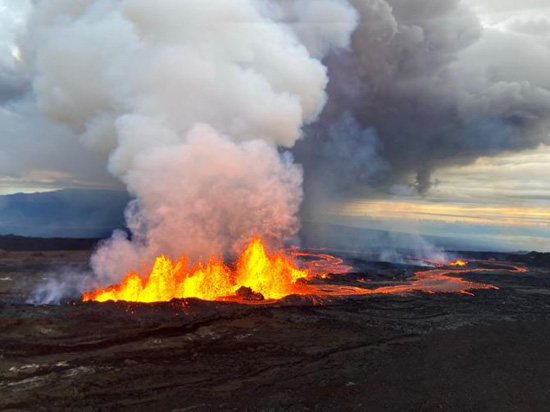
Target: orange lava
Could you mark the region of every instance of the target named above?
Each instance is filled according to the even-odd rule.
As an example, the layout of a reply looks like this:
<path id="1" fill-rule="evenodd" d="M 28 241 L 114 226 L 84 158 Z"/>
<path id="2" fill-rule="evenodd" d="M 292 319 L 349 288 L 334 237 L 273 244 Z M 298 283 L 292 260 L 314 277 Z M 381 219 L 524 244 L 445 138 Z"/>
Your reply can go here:
<path id="1" fill-rule="evenodd" d="M 468 273 L 477 271 L 482 272 L 491 271 L 482 269 L 460 270 L 450 270 L 435 269 L 431 270 L 416 272 L 412 282 L 408 284 L 383 287 L 372 290 L 376 293 L 408 293 L 418 291 L 429 293 L 458 293 L 462 294 L 473 295 L 472 290 L 484 290 L 493 289 L 498 290 L 499 288 L 493 285 L 468 281 L 460 277 L 448 276 L 451 274 Z"/>
<path id="2" fill-rule="evenodd" d="M 256 237 L 248 245 L 237 261 L 235 269 L 231 269 L 218 258 L 213 256 L 206 265 L 200 264 L 192 270 L 188 270 L 185 256 L 174 262 L 164 256 L 157 257 L 150 273 L 144 281 L 136 272 L 129 272 L 120 284 L 84 293 L 81 300 L 103 302 L 109 301 L 152 302 L 165 302 L 177 298 L 199 298 L 205 300 L 215 300 L 233 296 L 242 287 L 247 287 L 257 293 L 261 293 L 265 299 L 280 299 L 291 294 L 300 293 L 300 286 L 296 281 L 307 276 L 309 272 L 298 268 L 282 254 L 268 255 L 261 239 Z"/>
<path id="3" fill-rule="evenodd" d="M 461 259 L 457 259 L 456 261 L 449 263 L 449 266 L 455 266 L 462 267 L 467 265 L 468 263 L 465 261 Z"/>
<path id="4" fill-rule="evenodd" d="M 382 294 L 405 294 L 418 292 L 429 293 L 456 293 L 468 295 L 473 295 L 472 290 L 487 290 L 491 289 L 498 290 L 499 288 L 493 285 L 468 281 L 460 277 L 448 276 L 451 274 L 475 272 L 490 272 L 491 270 L 484 269 L 462 270 L 450 270 L 435 269 L 431 270 L 416 272 L 411 280 L 399 285 L 383 286 L 372 289 L 354 286 L 340 285 L 308 285 L 309 293 L 324 296 L 352 296 Z M 360 283 L 366 283 L 361 278 Z"/>
<path id="5" fill-rule="evenodd" d="M 306 260 L 304 263 L 309 274 L 313 276 L 318 276 L 324 278 L 326 278 L 328 274 L 336 275 L 349 273 L 354 267 L 344 264 L 343 259 L 324 253 L 310 253 L 302 251 L 292 251 L 292 256 Z"/>
<path id="6" fill-rule="evenodd" d="M 269 255 L 261 239 L 256 237 L 248 245 L 232 269 L 215 256 L 206 265 L 202 264 L 188 271 L 185 256 L 174 262 L 163 256 L 157 257 L 149 275 L 144 280 L 135 272 L 129 272 L 120 284 L 84 293 L 82 301 L 123 301 L 148 303 L 169 301 L 176 298 L 199 298 L 205 300 L 228 300 L 251 304 L 268 304 L 290 295 L 309 295 L 318 297 L 371 295 L 376 294 L 404 294 L 417 292 L 432 293 L 456 293 L 473 295 L 472 290 L 499 289 L 493 285 L 469 281 L 456 275 L 475 272 L 492 273 L 504 271 L 519 273 L 527 272 L 524 266 L 516 264 L 499 263 L 497 268 L 462 268 L 469 263 L 460 259 L 449 264 L 452 268 L 439 267 L 429 270 L 415 272 L 411 279 L 400 284 L 384 285 L 374 288 L 368 288 L 357 285 L 346 285 L 329 283 L 336 275 L 345 276 L 352 271 L 353 267 L 346 264 L 341 258 L 330 255 L 326 249 L 317 249 L 318 253 L 314 253 L 314 249 L 302 250 L 294 247 L 286 252 L 292 258 L 301 259 L 304 269 L 300 269 L 295 265 L 282 253 Z M 265 300 L 251 299 L 237 292 L 242 286 L 251 289 L 246 293 L 261 294 Z M 363 284 L 368 283 L 362 277 L 354 281 Z M 494 264 L 489 261 L 474 261 L 471 263 Z"/>

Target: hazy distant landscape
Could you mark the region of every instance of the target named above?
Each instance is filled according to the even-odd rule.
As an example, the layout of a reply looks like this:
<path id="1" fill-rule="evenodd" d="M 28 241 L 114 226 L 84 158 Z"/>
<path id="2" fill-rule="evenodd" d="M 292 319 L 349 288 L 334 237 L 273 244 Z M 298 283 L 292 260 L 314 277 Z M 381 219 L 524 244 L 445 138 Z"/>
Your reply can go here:
<path id="1" fill-rule="evenodd" d="M 125 191 L 107 190 L 101 190 L 68 189 L 58 191 L 29 194 L 16 194 L 0 196 L 0 234 L 4 235 L 9 234 L 33 237 L 105 238 L 109 236 L 115 228 L 122 228 L 124 224 L 123 211 L 130 198 Z"/>
<path id="2" fill-rule="evenodd" d="M 113 230 L 125 228 L 124 211 L 130 197 L 125 191 L 105 190 L 68 189 L 58 191 L 28 194 L 0 195 L 0 235 L 12 235 L 28 237 L 37 237 L 102 239 L 110 236 Z M 520 251 L 525 249 L 506 246 L 494 240 L 480 238 L 433 236 L 364 228 L 325 223 L 303 221 L 300 238 L 304 245 L 320 247 L 343 248 L 354 248 L 358 250 L 405 249 L 436 247 L 449 250 L 498 251 Z"/>

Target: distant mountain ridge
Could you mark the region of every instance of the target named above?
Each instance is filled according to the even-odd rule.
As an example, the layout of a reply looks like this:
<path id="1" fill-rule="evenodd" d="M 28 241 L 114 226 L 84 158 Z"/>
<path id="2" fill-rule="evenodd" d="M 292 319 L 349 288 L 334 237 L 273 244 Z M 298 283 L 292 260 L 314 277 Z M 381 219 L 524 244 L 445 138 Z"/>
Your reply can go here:
<path id="1" fill-rule="evenodd" d="M 100 190 L 66 189 L 52 192 L 28 194 L 17 194 L 0 196 L 0 236 L 9 234 L 32 237 L 85 238 L 101 238 L 108 237 L 114 229 L 124 227 L 123 211 L 130 198 L 125 191 L 115 190 Z"/>
<path id="2" fill-rule="evenodd" d="M 66 189 L 52 192 L 26 194 L 0 195 L 0 235 L 12 235 L 37 238 L 102 239 L 109 237 L 114 229 L 125 227 L 124 210 L 131 198 L 125 191 L 115 190 Z M 493 241 L 482 239 L 471 240 L 444 236 L 428 236 L 421 234 L 413 234 L 321 223 L 303 221 L 300 236 L 302 245 L 333 248 L 360 250 L 428 249 L 434 245 L 445 250 L 493 251 L 510 252 L 514 250 L 508 247 L 503 247 Z M 19 244 L 19 240 L 10 239 L 7 244 Z M 26 242 L 32 249 L 37 242 L 32 241 Z M 534 258 L 537 262 L 543 258 L 538 256 Z"/>
<path id="3" fill-rule="evenodd" d="M 326 223 L 315 223 L 303 221 L 300 237 L 304 245 L 319 247 L 368 251 L 378 251 L 388 249 L 419 250 L 425 249 L 426 253 L 431 248 L 435 247 L 447 250 L 459 250 L 482 251 L 489 250 L 506 252 L 507 250 L 494 243 L 480 241 L 474 242 L 470 240 L 450 237 L 425 235 L 421 233 L 415 234 L 403 232 L 355 227 Z"/>
<path id="4" fill-rule="evenodd" d="M 27 237 L 11 235 L 0 235 L 0 250 L 9 251 L 65 251 L 90 250 L 94 248 L 101 239 L 58 238 L 45 238 Z"/>

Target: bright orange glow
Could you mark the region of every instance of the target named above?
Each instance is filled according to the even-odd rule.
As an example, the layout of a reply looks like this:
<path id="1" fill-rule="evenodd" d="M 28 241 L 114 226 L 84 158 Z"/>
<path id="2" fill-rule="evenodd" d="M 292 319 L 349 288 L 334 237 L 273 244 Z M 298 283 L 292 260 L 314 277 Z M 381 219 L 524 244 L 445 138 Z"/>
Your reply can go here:
<path id="1" fill-rule="evenodd" d="M 356 278 L 352 272 L 353 267 L 348 265 L 340 258 L 331 255 L 324 249 L 303 251 L 293 248 L 286 252 L 290 257 L 305 259 L 302 263 L 307 269 L 299 269 L 282 253 L 269 255 L 261 239 L 256 237 L 248 245 L 235 264 L 233 270 L 220 259 L 213 256 L 207 264 L 200 264 L 189 272 L 185 256 L 175 263 L 166 257 L 162 256 L 157 257 L 150 273 L 144 281 L 136 272 L 129 272 L 120 284 L 85 293 L 82 298 L 85 301 L 123 301 L 148 303 L 169 301 L 176 298 L 199 298 L 205 300 L 228 300 L 251 304 L 265 304 L 292 294 L 315 296 L 317 300 L 326 297 L 384 294 L 403 294 L 420 292 L 429 293 L 456 293 L 472 295 L 472 290 L 480 290 L 499 289 L 493 285 L 469 281 L 459 276 L 463 274 L 480 273 L 524 273 L 527 269 L 519 264 L 501 263 L 490 269 L 491 261 L 472 260 L 471 264 L 461 259 L 448 264 L 457 268 L 440 267 L 434 269 L 415 272 L 412 278 L 400 284 L 391 284 L 374 288 L 367 288 L 362 286 L 370 283 L 363 278 Z M 352 284 L 346 285 L 331 283 L 335 276 L 350 276 Z M 486 267 L 474 267 L 481 263 Z M 309 281 L 298 281 L 305 278 Z"/>
<path id="2" fill-rule="evenodd" d="M 324 253 L 316 253 L 300 251 L 294 251 L 291 255 L 304 259 L 308 259 L 306 262 L 306 266 L 309 274 L 313 276 L 319 276 L 324 279 L 329 278 L 329 274 L 335 275 L 336 274 L 346 274 L 353 270 L 352 266 L 345 264 L 343 259 Z"/>
<path id="3" fill-rule="evenodd" d="M 144 281 L 136 272 L 129 272 L 120 284 L 84 293 L 82 297 L 83 301 L 127 301 L 148 303 L 169 301 L 176 298 L 187 298 L 192 297 L 207 300 L 214 300 L 226 297 L 235 296 L 236 291 L 242 287 L 247 287 L 257 293 L 261 293 L 265 299 L 279 299 L 294 293 L 299 293 L 300 286 L 296 284 L 296 280 L 307 277 L 308 272 L 297 268 L 282 254 L 268 255 L 261 239 L 256 237 L 248 245 L 237 261 L 236 269 L 232 270 L 216 257 L 212 257 L 206 265 L 201 264 L 189 271 L 187 267 L 187 259 L 183 257 L 175 263 L 165 256 L 157 257 L 150 273 Z"/>
<path id="4" fill-rule="evenodd" d="M 467 262 L 461 259 L 457 259 L 456 261 L 449 263 L 449 266 L 457 266 L 462 267 L 467 265 Z"/>

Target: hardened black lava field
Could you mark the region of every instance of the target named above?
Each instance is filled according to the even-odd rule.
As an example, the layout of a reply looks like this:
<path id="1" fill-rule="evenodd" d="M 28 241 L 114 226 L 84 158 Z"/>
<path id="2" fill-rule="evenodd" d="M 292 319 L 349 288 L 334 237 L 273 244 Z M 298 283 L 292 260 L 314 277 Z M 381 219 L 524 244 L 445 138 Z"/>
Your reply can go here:
<path id="1" fill-rule="evenodd" d="M 0 261 L 0 409 L 18 411 L 76 410 L 81 411 L 131 410 L 136 411 L 303 411 L 355 410 L 360 411 L 446 410 L 469 411 L 545 411 L 550 401 L 550 272 L 547 255 L 462 254 L 466 259 L 476 260 L 459 276 L 473 282 L 491 284 L 497 288 L 474 290 L 472 294 L 411 291 L 405 293 L 344 296 L 290 296 L 272 304 L 256 305 L 188 299 L 155 304 L 65 301 L 58 305 L 33 305 L 25 303 L 37 284 L 64 266 L 85 267 L 90 252 L 1 252 Z M 346 263 L 354 267 L 351 272 L 315 280 L 326 284 L 356 286 L 372 289 L 406 284 L 427 267 L 376 262 L 347 256 Z M 526 268 L 522 273 L 508 270 L 511 264 Z"/>

